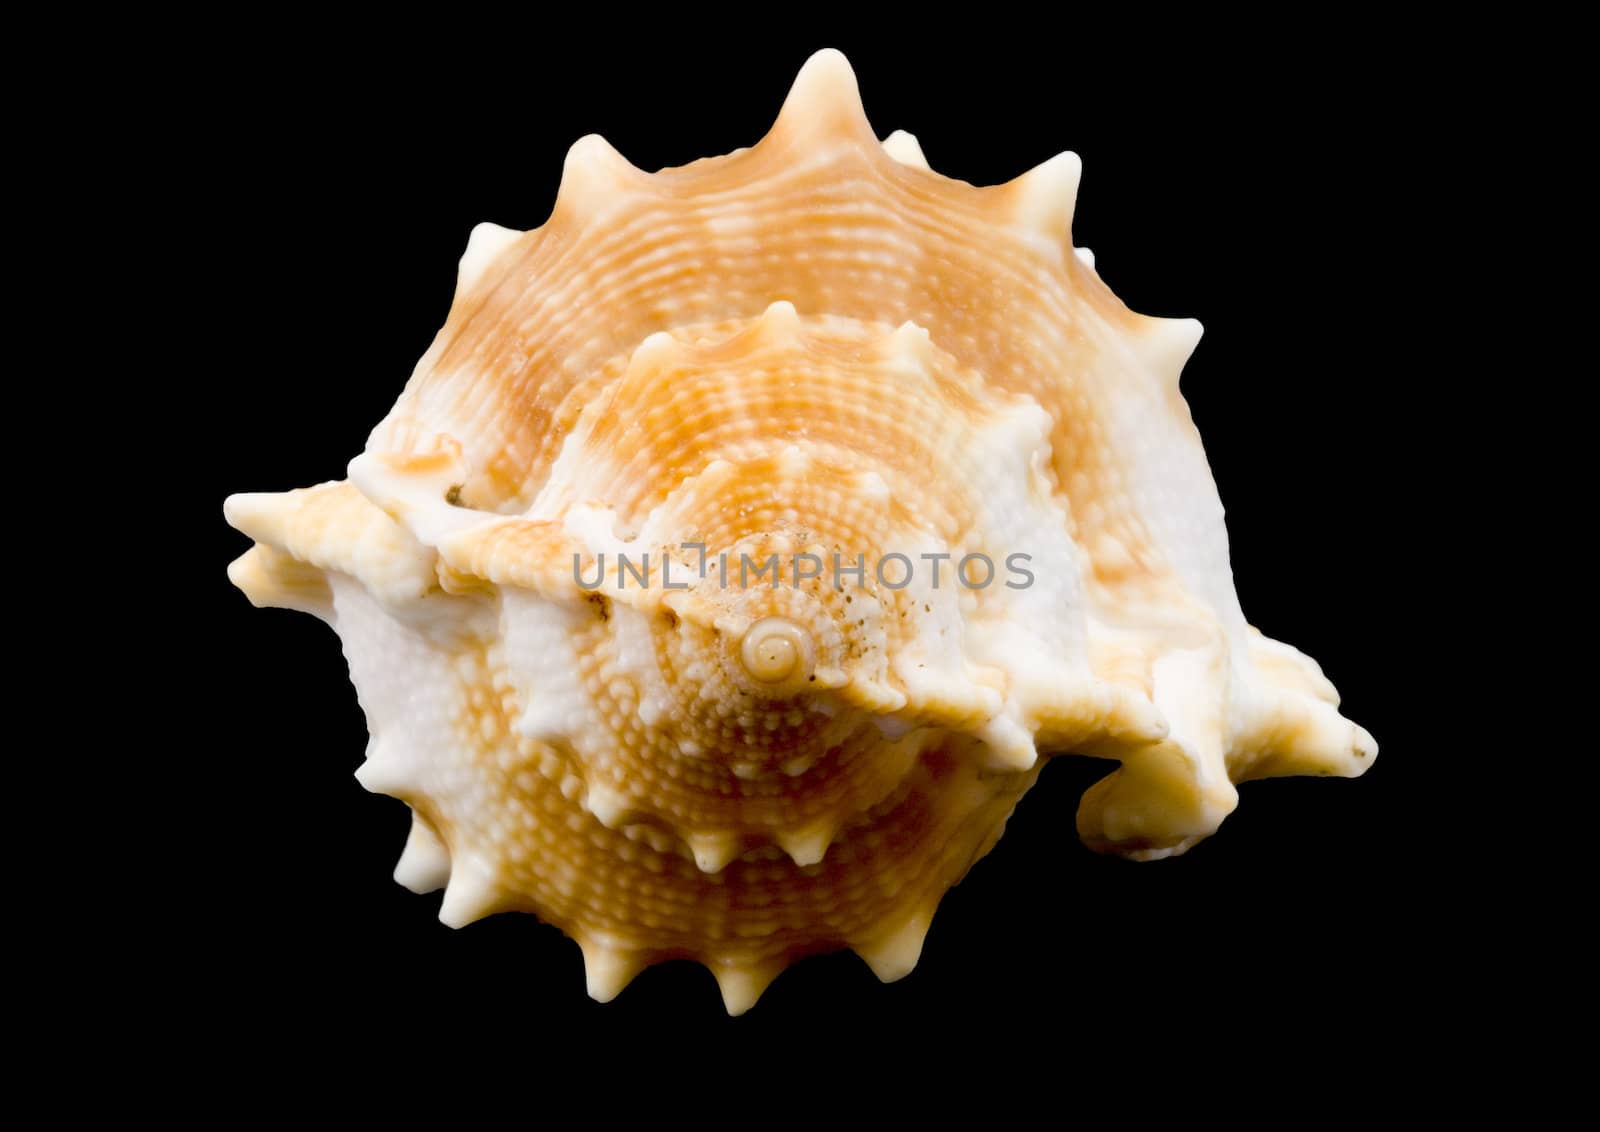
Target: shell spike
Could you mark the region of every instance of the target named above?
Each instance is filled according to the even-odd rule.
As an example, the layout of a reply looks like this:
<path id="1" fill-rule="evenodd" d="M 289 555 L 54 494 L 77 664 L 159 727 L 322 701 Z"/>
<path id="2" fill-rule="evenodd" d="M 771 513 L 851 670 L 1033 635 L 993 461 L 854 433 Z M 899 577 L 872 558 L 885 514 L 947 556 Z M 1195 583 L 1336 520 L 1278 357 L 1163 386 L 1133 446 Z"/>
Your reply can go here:
<path id="1" fill-rule="evenodd" d="M 907 320 L 888 336 L 886 342 L 886 353 L 892 358 L 917 364 L 924 364 L 932 358 L 933 350 L 931 336 L 928 330 L 913 321 Z"/>
<path id="2" fill-rule="evenodd" d="M 1151 318 L 1146 321 L 1143 334 L 1136 342 L 1136 349 L 1139 355 L 1154 372 L 1176 387 L 1184 367 L 1196 349 L 1203 333 L 1202 324 L 1194 318 L 1178 319 Z"/>
<path id="3" fill-rule="evenodd" d="M 830 47 L 813 54 L 801 68 L 786 98 L 772 133 L 794 141 L 866 135 L 876 144 L 866 117 L 854 71 L 842 53 Z"/>
<path id="4" fill-rule="evenodd" d="M 585 795 L 585 808 L 603 825 L 611 829 L 616 829 L 621 825 L 632 809 L 627 795 L 604 784 L 596 782 L 588 785 Z"/>
<path id="5" fill-rule="evenodd" d="M 446 886 L 450 877 L 450 859 L 448 849 L 429 823 L 419 815 L 414 813 L 412 826 L 403 852 L 396 866 L 394 877 L 398 883 L 415 893 L 422 894 L 438 890 Z"/>
<path id="6" fill-rule="evenodd" d="M 759 319 L 759 324 L 763 338 L 769 342 L 780 345 L 792 342 L 801 335 L 802 327 L 800 317 L 793 303 L 786 300 L 778 300 L 768 306 Z"/>
<path id="7" fill-rule="evenodd" d="M 224 502 L 224 517 L 231 526 L 258 542 L 279 545 L 286 541 L 285 533 L 307 494 L 307 489 L 281 493 L 240 493 L 229 496 Z"/>
<path id="8" fill-rule="evenodd" d="M 509 247 L 525 233 L 488 222 L 482 222 L 473 227 L 466 249 L 459 262 L 457 289 L 458 295 L 482 284 L 495 282 L 498 277 L 491 275 L 491 267 Z"/>
<path id="9" fill-rule="evenodd" d="M 930 911 L 919 908 L 896 928 L 882 933 L 867 942 L 852 943 L 852 948 L 869 966 L 881 982 L 892 982 L 904 977 L 914 969 L 919 959 L 931 919 Z"/>
<path id="10" fill-rule="evenodd" d="M 917 138 L 909 132 L 902 130 L 895 130 L 882 142 L 884 152 L 891 158 L 902 165 L 931 172 L 931 168 Z"/>
<path id="11" fill-rule="evenodd" d="M 989 770 L 1018 772 L 1032 769 L 1037 762 L 1038 752 L 1032 732 L 1011 716 L 1000 713 L 976 731 L 983 744 L 984 764 Z"/>
<path id="12" fill-rule="evenodd" d="M 1272 744 L 1260 743 L 1261 748 L 1272 750 L 1272 755 L 1257 762 L 1243 773 L 1249 779 L 1287 775 L 1324 775 L 1342 777 L 1359 777 L 1371 767 L 1378 750 L 1376 742 L 1368 731 L 1344 718 L 1333 705 L 1295 693 L 1283 693 L 1273 703 L 1256 728 L 1258 734 L 1272 737 Z"/>
<path id="13" fill-rule="evenodd" d="M 1057 155 L 1000 188 L 1007 203 L 1012 224 L 1062 245 L 1068 245 L 1082 169 L 1081 158 L 1069 151 Z"/>
<path id="14" fill-rule="evenodd" d="M 727 832 L 691 833 L 686 840 L 700 871 L 709 874 L 719 873 L 738 856 L 741 849 L 741 840 L 738 835 Z"/>
<path id="15" fill-rule="evenodd" d="M 647 965 L 642 955 L 637 951 L 619 947 L 591 938 L 581 938 L 579 942 L 584 961 L 587 993 L 596 1002 L 606 1003 L 615 998 Z"/>
<path id="16" fill-rule="evenodd" d="M 393 749 L 379 739 L 369 742 L 365 762 L 354 772 L 358 783 L 369 792 L 394 797 L 402 797 L 414 789 L 415 785 L 410 775 L 405 773 L 404 761 L 394 753 Z"/>
<path id="17" fill-rule="evenodd" d="M 781 849 L 799 866 L 803 867 L 817 864 L 822 861 L 835 836 L 835 828 L 830 822 L 792 831 L 779 832 L 775 838 Z"/>
<path id="18" fill-rule="evenodd" d="M 1210 778 L 1200 757 L 1181 743 L 1166 741 L 1125 754 L 1122 766 L 1088 788 L 1081 797 L 1075 823 L 1081 840 L 1096 852 L 1118 852 L 1138 860 L 1152 860 L 1184 853 L 1216 827 L 1238 804 L 1238 791 L 1228 777 Z"/>
<path id="19" fill-rule="evenodd" d="M 751 1008 L 783 969 L 784 965 L 781 961 L 716 961 L 708 965 L 718 983 L 727 1013 L 731 1016 L 741 1015 Z"/>
<path id="20" fill-rule="evenodd" d="M 299 561 L 268 545 L 258 544 L 235 560 L 228 567 L 228 578 L 256 607 L 280 607 L 309 613 L 330 622 L 333 616 L 332 597 L 325 573 L 316 567 Z"/>
<path id="21" fill-rule="evenodd" d="M 458 929 L 498 911 L 500 904 L 500 891 L 486 863 L 476 856 L 468 856 L 452 872 L 439 912 L 439 920 L 449 927 Z"/>
<path id="22" fill-rule="evenodd" d="M 684 351 L 673 335 L 665 331 L 658 331 L 644 338 L 629 357 L 628 370 L 629 374 L 649 374 L 671 367 L 684 357 Z"/>
<path id="23" fill-rule="evenodd" d="M 633 165 L 605 139 L 595 133 L 581 138 L 571 146 L 565 158 L 555 211 L 578 217 L 594 217 L 606 211 L 613 203 L 648 184 L 649 175 Z"/>

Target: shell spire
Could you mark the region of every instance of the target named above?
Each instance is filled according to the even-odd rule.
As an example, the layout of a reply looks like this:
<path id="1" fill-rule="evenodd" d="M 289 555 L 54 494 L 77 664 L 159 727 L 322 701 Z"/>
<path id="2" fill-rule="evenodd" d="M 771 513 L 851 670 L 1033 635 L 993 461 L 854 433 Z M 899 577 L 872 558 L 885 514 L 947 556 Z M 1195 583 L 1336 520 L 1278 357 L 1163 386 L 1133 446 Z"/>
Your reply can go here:
<path id="1" fill-rule="evenodd" d="M 606 1002 L 653 961 L 692 958 L 713 972 L 729 1013 L 748 1011 L 789 961 L 822 951 L 852 948 L 886 982 L 913 971 L 941 898 L 989 849 L 1049 758 L 1082 753 L 1118 764 L 1080 800 L 1076 828 L 1092 848 L 1146 861 L 1184 852 L 1219 829 L 1247 779 L 1294 773 L 1359 776 L 1377 755 L 1372 736 L 1339 714 L 1335 690 L 1312 660 L 1248 626 L 1234 594 L 1221 504 L 1177 381 L 1201 328 L 1129 312 L 1093 275 L 1093 255 L 1070 244 L 1080 163 L 1068 152 L 1003 185 L 979 189 L 934 173 L 911 134 L 875 138 L 845 57 L 823 50 L 805 63 L 766 139 L 735 153 L 647 175 L 594 135 L 571 146 L 550 220 L 527 234 L 484 223 L 471 232 L 448 320 L 342 481 L 290 492 L 231 496 L 224 517 L 255 542 L 228 570 L 252 602 L 313 612 L 338 631 L 373 739 L 358 781 L 411 807 L 413 824 L 393 876 L 414 892 L 444 890 L 438 917 L 453 928 L 508 909 L 534 912 L 580 943 L 589 995 Z"/>

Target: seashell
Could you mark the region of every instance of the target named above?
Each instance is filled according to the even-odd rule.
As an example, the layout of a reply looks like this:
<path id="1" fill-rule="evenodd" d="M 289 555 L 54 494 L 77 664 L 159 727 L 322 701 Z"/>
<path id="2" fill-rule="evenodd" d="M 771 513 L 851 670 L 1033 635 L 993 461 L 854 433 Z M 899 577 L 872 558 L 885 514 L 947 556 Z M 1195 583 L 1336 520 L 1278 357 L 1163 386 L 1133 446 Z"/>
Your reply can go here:
<path id="1" fill-rule="evenodd" d="M 688 956 L 712 970 L 731 1014 L 744 1011 L 794 958 L 848 946 L 887 981 L 912 970 L 939 899 L 991 848 L 1048 754 L 1083 753 L 1121 764 L 1083 797 L 1076 827 L 1090 847 L 1144 860 L 1181 853 L 1218 829 L 1245 779 L 1288 774 L 1361 775 L 1377 752 L 1370 735 L 1338 714 L 1336 693 L 1311 659 L 1247 626 L 1232 585 L 1222 507 L 1177 380 L 1201 327 L 1129 312 L 1069 236 L 1080 161 L 1067 153 L 1004 185 L 981 189 L 934 174 L 910 134 L 874 138 L 845 58 L 828 50 L 805 64 L 771 132 L 752 149 L 646 175 L 595 136 L 571 147 L 551 219 L 529 233 L 480 224 L 466 249 L 449 318 L 343 482 L 227 500 L 226 519 L 256 542 L 229 570 L 252 603 L 310 611 L 338 631 L 373 738 L 359 781 L 409 804 L 415 819 L 394 877 L 417 893 L 445 889 L 439 918 L 454 927 L 505 909 L 534 912 L 578 941 L 592 997 L 608 1001 L 646 964 Z"/>

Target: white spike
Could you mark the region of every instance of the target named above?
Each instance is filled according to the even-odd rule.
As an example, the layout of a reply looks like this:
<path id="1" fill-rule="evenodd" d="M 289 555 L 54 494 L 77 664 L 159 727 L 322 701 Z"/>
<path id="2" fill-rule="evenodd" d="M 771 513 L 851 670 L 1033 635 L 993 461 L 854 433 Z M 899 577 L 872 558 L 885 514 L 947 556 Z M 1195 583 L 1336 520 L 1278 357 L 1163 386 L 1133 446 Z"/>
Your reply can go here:
<path id="1" fill-rule="evenodd" d="M 931 336 L 928 330 L 909 320 L 900 325 L 887 339 L 886 348 L 888 354 L 891 358 L 919 365 L 931 357 L 933 352 Z"/>
<path id="2" fill-rule="evenodd" d="M 760 319 L 761 333 L 766 340 L 784 343 L 791 341 L 800 335 L 802 327 L 800 318 L 796 309 L 792 303 L 786 300 L 780 300 L 770 304 L 763 313 Z"/>
<path id="3" fill-rule="evenodd" d="M 632 809 L 628 796 L 602 783 L 590 783 L 587 788 L 585 798 L 585 806 L 601 824 L 611 829 L 617 828 Z"/>
<path id="4" fill-rule="evenodd" d="M 819 863 L 824 857 L 834 837 L 833 825 L 815 825 L 801 830 L 775 833 L 775 839 L 784 852 L 788 854 L 797 866 L 805 867 Z"/>
<path id="5" fill-rule="evenodd" d="M 331 623 L 333 618 L 332 597 L 326 574 L 318 567 L 299 561 L 269 545 L 262 544 L 254 547 L 228 565 L 228 578 L 256 607 L 280 607 L 309 613 Z"/>
<path id="6" fill-rule="evenodd" d="M 1344 718 L 1332 704 L 1296 693 L 1283 693 L 1272 703 L 1257 731 L 1272 736 L 1271 742 L 1264 745 L 1272 754 L 1246 773 L 1251 778 L 1290 775 L 1315 774 L 1358 777 L 1372 766 L 1378 749 L 1373 736 L 1365 729 Z"/>
<path id="7" fill-rule="evenodd" d="M 1105 688 L 1106 698 L 1101 709 L 1107 734 L 1117 743 L 1151 743 L 1165 740 L 1170 734 L 1170 724 L 1159 708 L 1141 690 L 1111 685 Z"/>
<path id="8" fill-rule="evenodd" d="M 484 221 L 473 228 L 466 249 L 459 262 L 457 292 L 464 292 L 487 280 L 486 274 L 491 265 L 503 252 L 520 238 L 524 233 Z"/>
<path id="9" fill-rule="evenodd" d="M 1025 771 L 1031 769 L 1037 761 L 1037 750 L 1032 733 L 1010 714 L 1000 713 L 988 720 L 976 733 L 984 745 L 986 769 L 1005 771 Z"/>
<path id="10" fill-rule="evenodd" d="M 1085 246 L 1081 246 L 1074 249 L 1074 253 L 1081 263 L 1091 269 L 1096 268 L 1096 259 L 1092 250 Z"/>
<path id="11" fill-rule="evenodd" d="M 588 995 L 597 1002 L 610 1002 L 647 966 L 638 951 L 618 947 L 592 939 L 579 939 L 585 965 L 586 987 Z"/>
<path id="12" fill-rule="evenodd" d="M 1184 367 L 1196 348 L 1203 334 L 1203 328 L 1199 320 L 1191 319 L 1150 319 L 1137 343 L 1136 350 L 1155 373 L 1176 385 Z"/>
<path id="13" fill-rule="evenodd" d="M 368 744 L 365 761 L 355 772 L 355 777 L 362 787 L 372 793 L 398 797 L 408 793 L 415 785 L 411 775 L 406 773 L 405 760 L 397 755 L 393 749 L 375 737 Z"/>
<path id="14" fill-rule="evenodd" d="M 727 1012 L 731 1016 L 738 1016 L 749 1010 L 783 969 L 783 963 L 767 961 L 747 962 L 718 961 L 707 965 L 717 980 Z"/>
<path id="15" fill-rule="evenodd" d="M 634 166 L 603 138 L 596 134 L 588 134 L 574 143 L 566 156 L 557 197 L 557 209 L 571 209 L 585 215 L 596 215 L 643 183 L 648 175 Z"/>
<path id="16" fill-rule="evenodd" d="M 900 164 L 931 172 L 930 166 L 916 137 L 905 130 L 895 130 L 882 143 L 885 153 Z"/>
<path id="17" fill-rule="evenodd" d="M 686 839 L 695 859 L 698 868 L 704 873 L 713 874 L 720 872 L 739 855 L 742 843 L 738 835 L 727 832 L 691 833 Z"/>
<path id="18" fill-rule="evenodd" d="M 674 336 L 668 331 L 657 331 L 644 338 L 634 350 L 627 365 L 630 371 L 647 373 L 651 371 L 666 368 L 684 356 L 684 351 Z"/>
<path id="19" fill-rule="evenodd" d="M 289 522 L 300 507 L 299 492 L 279 493 L 240 493 L 229 496 L 224 502 L 224 518 L 231 526 L 258 542 L 281 545 Z"/>
<path id="20" fill-rule="evenodd" d="M 439 920 L 451 928 L 461 928 L 496 911 L 499 901 L 499 889 L 486 862 L 473 854 L 465 857 L 453 868 L 439 912 Z"/>
<path id="21" fill-rule="evenodd" d="M 394 876 L 397 882 L 415 893 L 422 894 L 438 890 L 448 883 L 451 870 L 448 849 L 425 819 L 414 813 L 411 829 L 403 852 L 395 869 Z"/>
<path id="22" fill-rule="evenodd" d="M 919 909 L 896 929 L 881 934 L 868 943 L 852 944 L 852 949 L 865 960 L 878 978 L 885 983 L 895 981 L 910 973 L 917 964 L 931 920 L 930 914 Z"/>
<path id="23" fill-rule="evenodd" d="M 795 80 L 779 114 L 777 129 L 801 134 L 820 133 L 825 134 L 844 129 L 850 132 L 869 132 L 855 75 L 844 55 L 835 49 L 824 49 L 812 55 L 802 67 Z"/>
<path id="24" fill-rule="evenodd" d="M 1046 161 L 1005 186 L 1012 192 L 1013 222 L 1023 228 L 1060 244 L 1069 240 L 1077 192 L 1081 176 L 1081 160 L 1074 152 L 1064 152 Z"/>

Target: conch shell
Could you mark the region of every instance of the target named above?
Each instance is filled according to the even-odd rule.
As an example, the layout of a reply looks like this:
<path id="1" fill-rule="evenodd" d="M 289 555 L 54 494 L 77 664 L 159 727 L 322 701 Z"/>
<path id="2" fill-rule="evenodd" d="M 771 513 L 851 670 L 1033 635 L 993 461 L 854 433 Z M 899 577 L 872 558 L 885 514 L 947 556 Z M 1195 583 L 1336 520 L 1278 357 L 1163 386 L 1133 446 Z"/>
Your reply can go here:
<path id="1" fill-rule="evenodd" d="M 1219 828 L 1245 779 L 1284 774 L 1361 775 L 1377 752 L 1371 736 L 1336 712 L 1337 694 L 1312 660 L 1246 625 L 1232 585 L 1222 507 L 1177 380 L 1201 327 L 1133 314 L 1109 292 L 1069 235 L 1080 161 L 1067 153 L 1000 187 L 978 188 L 933 173 L 909 134 L 875 140 L 845 58 L 827 50 L 805 64 L 771 132 L 752 149 L 646 175 L 593 135 L 572 146 L 551 220 L 525 234 L 483 223 L 471 234 L 447 322 L 343 482 L 227 500 L 226 519 L 257 542 L 229 571 L 253 603 L 310 611 L 337 629 L 373 736 L 359 781 L 409 804 L 415 820 L 395 877 L 416 892 L 445 888 L 440 919 L 455 927 L 500 910 L 530 910 L 580 943 L 592 996 L 609 1000 L 647 963 L 687 956 L 711 968 L 731 1013 L 743 1012 L 795 957 L 849 946 L 885 981 L 911 971 L 940 896 L 992 847 L 1046 754 L 1076 752 L 1121 763 L 1083 797 L 1076 827 L 1089 846 L 1147 860 L 1182 852 Z"/>

